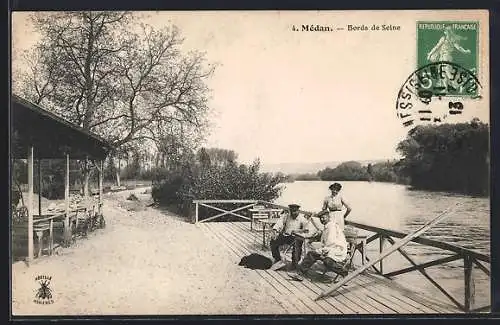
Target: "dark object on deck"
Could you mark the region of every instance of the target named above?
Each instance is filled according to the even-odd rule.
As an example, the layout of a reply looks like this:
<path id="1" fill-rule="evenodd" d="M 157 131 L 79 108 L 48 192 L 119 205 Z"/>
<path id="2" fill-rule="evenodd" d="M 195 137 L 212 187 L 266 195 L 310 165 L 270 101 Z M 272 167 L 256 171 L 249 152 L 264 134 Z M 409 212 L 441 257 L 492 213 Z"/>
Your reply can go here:
<path id="1" fill-rule="evenodd" d="M 272 265 L 273 264 L 271 259 L 265 256 L 259 254 L 253 253 L 251 254 L 243 257 L 239 263 L 238 265 L 243 266 L 247 268 L 254 269 L 263 269 L 261 270 L 269 269 Z"/>
<path id="2" fill-rule="evenodd" d="M 134 201 L 139 201 L 139 200 L 135 194 L 131 194 L 127 199 L 127 200 Z"/>

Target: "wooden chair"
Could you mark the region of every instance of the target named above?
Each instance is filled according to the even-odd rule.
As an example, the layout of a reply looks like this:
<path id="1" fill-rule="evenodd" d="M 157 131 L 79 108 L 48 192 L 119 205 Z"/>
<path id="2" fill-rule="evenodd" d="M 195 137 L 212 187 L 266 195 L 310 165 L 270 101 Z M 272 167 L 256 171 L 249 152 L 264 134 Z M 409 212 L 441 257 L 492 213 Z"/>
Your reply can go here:
<path id="1" fill-rule="evenodd" d="M 78 222 L 79 214 L 80 214 L 79 210 L 75 210 L 70 212 L 70 217 L 69 215 L 70 222 L 70 226 L 71 242 L 74 243 L 76 242 L 76 237 L 78 234 L 77 230 L 79 225 L 78 226 Z"/>
<path id="2" fill-rule="evenodd" d="M 77 212 L 75 232 L 83 237 L 87 237 L 88 235 L 89 228 L 90 222 L 91 217 L 89 213 L 89 209 L 85 207 L 80 207 L 82 208 L 78 208 Z"/>
<path id="3" fill-rule="evenodd" d="M 259 219 L 258 218 L 257 223 L 261 224 L 262 228 L 262 249 L 265 250 L 265 249 L 270 247 L 270 235 L 272 231 L 274 225 L 278 222 L 278 218 L 267 219 L 267 218 L 263 219 Z M 254 245 L 258 238 L 260 236 L 254 236 Z"/>
<path id="4" fill-rule="evenodd" d="M 96 208 L 94 204 L 92 204 L 88 210 L 89 219 L 88 222 L 88 231 L 92 232 L 93 231 L 97 228 L 97 213 Z"/>
<path id="5" fill-rule="evenodd" d="M 49 255 L 52 255 L 53 247 L 53 238 L 51 226 L 51 221 L 41 221 L 43 222 L 38 222 L 33 225 L 33 232 L 35 233 L 38 240 L 38 250 L 37 257 L 40 257 L 44 248 L 43 245 L 43 239 L 46 238 L 47 240 L 47 246 L 45 247 L 48 251 Z M 49 234 L 47 235 L 49 236 L 44 236 L 45 233 Z"/>
<path id="6" fill-rule="evenodd" d="M 43 250 L 47 250 L 49 255 L 52 255 L 53 247 L 53 224 L 51 220 L 47 220 L 39 222 L 35 219 L 33 226 L 33 233 L 31 236 L 36 236 L 36 239 L 38 248 L 37 253 L 37 257 L 41 257 Z M 13 225 L 21 225 L 22 227 L 27 227 L 28 219 L 28 210 L 26 206 L 21 206 L 21 207 L 13 209 L 12 214 L 12 219 Z M 47 244 L 44 248 L 44 239 L 46 239 Z M 24 224 L 25 226 L 22 226 Z"/>
<path id="7" fill-rule="evenodd" d="M 366 256 L 365 257 L 366 251 L 366 242 L 367 236 L 363 234 L 359 234 L 358 230 L 351 226 L 345 226 L 344 231 L 345 236 L 348 243 L 349 264 L 349 268 L 353 269 L 353 262 L 354 256 L 356 251 L 359 251 L 361 255 L 361 262 L 363 266 L 365 264 Z"/>
<path id="8" fill-rule="evenodd" d="M 252 213 L 251 222 L 251 231 L 254 230 L 260 231 L 264 230 L 262 228 L 263 225 L 260 222 L 260 220 L 267 219 L 269 218 L 269 215 L 267 213 L 261 212 Z"/>
<path id="9" fill-rule="evenodd" d="M 259 220 L 263 219 L 268 218 L 268 214 L 262 211 L 262 212 L 259 210 L 264 210 L 266 206 L 260 205 L 254 205 L 250 210 L 250 219 L 251 217 L 250 229 L 251 231 L 255 229 L 256 230 L 262 230 L 261 228 L 257 227 Z"/>
<path id="10" fill-rule="evenodd" d="M 28 211 L 27 207 L 23 205 L 24 206 L 22 206 L 18 208 L 14 208 L 12 211 L 13 223 L 19 223 L 27 221 L 28 217 Z"/>
<path id="11" fill-rule="evenodd" d="M 28 239 L 28 210 L 24 205 L 19 208 L 13 205 L 11 212 L 11 231 L 12 237 L 11 248 L 11 252 L 13 260 L 20 260 L 26 258 L 28 253 L 27 247 Z"/>
<path id="12" fill-rule="evenodd" d="M 98 204 L 97 217 L 98 222 L 98 226 L 100 229 L 104 229 L 106 225 L 106 222 L 104 216 L 102 212 L 103 203 L 102 202 Z M 100 213 L 98 212 L 101 211 Z"/>
<path id="13" fill-rule="evenodd" d="M 366 242 L 366 235 L 360 235 L 356 229 L 352 227 L 346 226 L 344 229 L 344 233 L 346 237 L 346 240 L 348 244 L 348 251 L 347 257 L 344 263 L 344 267 L 347 271 L 354 270 L 353 262 L 356 251 L 360 250 L 362 261 L 363 266 L 366 258 L 365 256 Z M 340 275 L 337 274 L 334 280 L 335 282 Z M 324 274 L 329 270 L 325 268 Z"/>

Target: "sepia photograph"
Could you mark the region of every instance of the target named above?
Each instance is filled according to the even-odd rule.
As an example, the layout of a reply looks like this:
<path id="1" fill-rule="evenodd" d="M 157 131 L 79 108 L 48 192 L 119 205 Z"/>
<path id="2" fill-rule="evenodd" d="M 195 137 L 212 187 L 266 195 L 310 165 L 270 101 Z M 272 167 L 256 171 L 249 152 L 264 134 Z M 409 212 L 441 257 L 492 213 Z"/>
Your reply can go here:
<path id="1" fill-rule="evenodd" d="M 491 313 L 490 190 L 490 97 L 489 16 L 487 10 L 215 11 L 156 11 L 13 11 L 11 17 L 10 170 L 10 307 L 12 316 L 323 315 L 474 314 Z"/>

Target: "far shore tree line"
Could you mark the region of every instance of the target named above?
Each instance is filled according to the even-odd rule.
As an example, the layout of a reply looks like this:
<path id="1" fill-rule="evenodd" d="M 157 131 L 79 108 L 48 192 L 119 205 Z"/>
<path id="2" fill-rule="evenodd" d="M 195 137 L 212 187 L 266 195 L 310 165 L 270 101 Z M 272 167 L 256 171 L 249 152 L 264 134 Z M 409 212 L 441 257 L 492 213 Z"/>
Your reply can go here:
<path id="1" fill-rule="evenodd" d="M 488 125 L 477 120 L 468 123 L 452 124 L 445 124 L 437 126 L 419 126 L 410 131 L 405 139 L 398 144 L 397 149 L 404 158 L 397 160 L 392 160 L 364 165 L 356 161 L 343 162 L 334 168 L 326 168 L 314 174 L 288 175 L 281 173 L 260 173 L 260 163 L 256 160 L 252 165 L 238 164 L 236 151 L 219 148 L 190 148 L 170 139 L 162 147 L 164 151 L 154 156 L 142 156 L 139 151 L 133 152 L 128 156 L 119 172 L 122 179 L 151 182 L 153 186 L 152 196 L 156 203 L 171 206 L 187 215 L 191 215 L 190 207 L 193 199 L 257 199 L 271 201 L 280 195 L 283 183 L 303 180 L 388 182 L 408 185 L 415 189 L 445 191 L 474 195 L 489 195 L 489 134 Z M 42 161 L 42 194 L 49 199 L 64 197 L 64 160 L 58 161 Z M 25 162 L 19 161 L 13 165 L 13 172 L 16 183 L 25 183 L 27 170 Z M 105 165 L 105 179 L 109 185 L 114 182 L 117 169 L 111 156 Z M 79 171 L 77 162 L 71 162 L 73 182 L 83 182 L 83 174 Z M 38 181 L 35 173 L 35 191 L 38 191 Z"/>
<path id="2" fill-rule="evenodd" d="M 400 160 L 388 160 L 384 162 L 370 163 L 365 165 L 357 161 L 346 161 L 341 163 L 334 168 L 328 167 L 319 171 L 316 173 L 294 174 L 287 176 L 292 181 L 353 181 L 386 182 L 404 184 L 408 184 L 409 180 L 403 176 L 399 169 L 397 164 Z"/>
<path id="3" fill-rule="evenodd" d="M 487 124 L 481 122 L 477 119 L 473 119 L 470 123 L 465 123 L 419 126 L 411 130 L 405 139 L 398 144 L 397 151 L 404 157 L 399 160 L 394 160 L 364 165 L 356 161 L 343 162 L 334 168 L 326 168 L 315 173 L 288 175 L 289 181 L 308 181 L 312 180 L 333 181 L 363 181 L 386 182 L 410 185 L 413 189 L 444 191 L 483 196 L 489 194 L 489 168 L 490 164 L 489 149 L 489 129 Z"/>

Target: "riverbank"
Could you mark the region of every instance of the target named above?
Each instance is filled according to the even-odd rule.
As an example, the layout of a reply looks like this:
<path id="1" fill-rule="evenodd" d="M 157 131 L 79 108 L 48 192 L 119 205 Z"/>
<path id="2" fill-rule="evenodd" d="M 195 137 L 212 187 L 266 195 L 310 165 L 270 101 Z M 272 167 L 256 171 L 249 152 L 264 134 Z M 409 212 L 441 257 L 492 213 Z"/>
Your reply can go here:
<path id="1" fill-rule="evenodd" d="M 150 194 L 144 194 L 145 188 L 104 194 L 104 211 L 106 219 L 106 228 L 91 233 L 87 239 L 80 239 L 72 247 L 60 249 L 57 255 L 41 258 L 28 267 L 22 262 L 14 263 L 12 267 L 12 315 L 108 315 L 245 314 L 279 314 L 286 311 L 266 290 L 261 278 L 254 272 L 240 267 L 227 259 L 226 253 L 197 227 L 172 214 L 168 214 L 147 206 Z M 39 285 L 35 280 L 36 275 L 47 275 L 52 277 L 50 284 L 54 304 L 40 305 L 32 302 Z M 140 199 L 136 202 L 125 200 L 132 192 Z"/>

